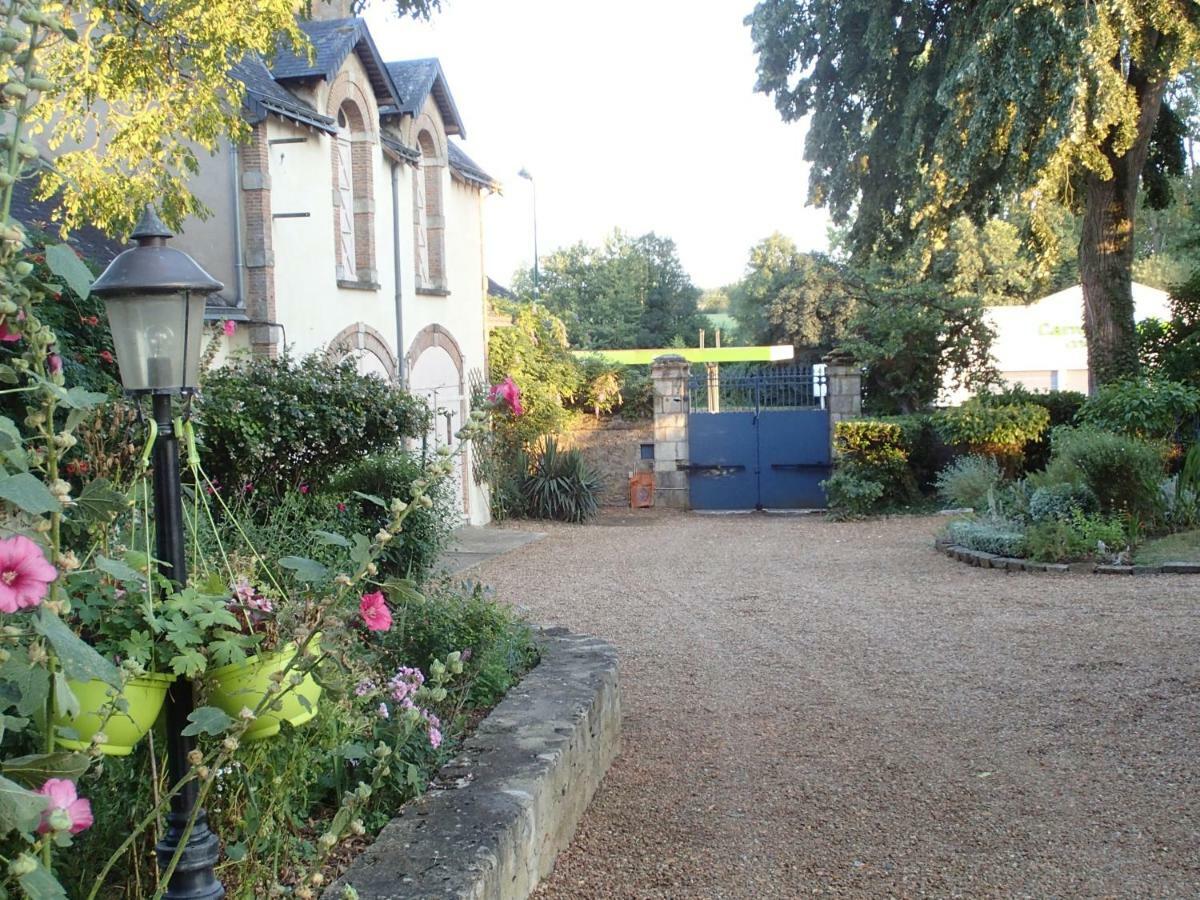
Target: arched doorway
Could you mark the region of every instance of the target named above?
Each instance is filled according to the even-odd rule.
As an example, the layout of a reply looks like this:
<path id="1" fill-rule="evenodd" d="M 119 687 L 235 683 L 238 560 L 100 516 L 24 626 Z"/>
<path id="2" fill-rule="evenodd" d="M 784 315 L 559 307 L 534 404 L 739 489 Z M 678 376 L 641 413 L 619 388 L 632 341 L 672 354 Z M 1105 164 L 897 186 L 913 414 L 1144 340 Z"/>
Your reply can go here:
<path id="1" fill-rule="evenodd" d="M 422 330 L 414 340 L 408 355 L 408 388 L 411 393 L 424 399 L 433 411 L 433 422 L 424 442 L 431 453 L 441 446 L 458 450 L 459 442 L 454 436 L 465 422 L 469 409 L 469 397 L 463 367 L 463 356 L 453 336 L 441 326 L 433 325 Z M 467 452 L 455 456 L 455 489 L 464 513 L 470 513 Z"/>

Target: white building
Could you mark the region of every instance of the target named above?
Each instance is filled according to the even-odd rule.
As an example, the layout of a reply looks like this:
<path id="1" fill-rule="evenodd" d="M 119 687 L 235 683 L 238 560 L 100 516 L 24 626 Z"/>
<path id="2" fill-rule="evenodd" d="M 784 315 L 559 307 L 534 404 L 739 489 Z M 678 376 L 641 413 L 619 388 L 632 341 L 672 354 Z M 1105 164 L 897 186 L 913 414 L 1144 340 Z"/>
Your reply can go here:
<path id="1" fill-rule="evenodd" d="M 1029 305 L 988 307 L 986 317 L 996 334 L 992 349 L 993 360 L 1004 381 L 1010 385 L 1022 385 L 1032 391 L 1065 390 L 1088 392 L 1088 373 L 1087 350 L 1083 324 L 1084 316 L 1082 287 L 1078 285 L 1045 297 Z M 1135 318 L 1139 321 L 1149 318 L 1169 319 L 1168 293 L 1137 283 L 1133 283 Z M 970 395 L 964 391 L 951 391 L 942 400 L 948 404 L 960 403 Z"/>
<path id="2" fill-rule="evenodd" d="M 499 186 L 452 141 L 466 132 L 438 60 L 383 62 L 363 19 L 344 18 L 301 23 L 314 48 L 314 56 L 282 52 L 269 68 L 258 59 L 246 60 L 236 70 L 246 89 L 246 114 L 252 138 L 205 162 L 191 189 L 214 213 L 207 221 L 189 220 L 175 242 L 227 286 L 210 313 L 243 322 L 227 349 L 277 354 L 287 345 L 299 355 L 317 351 L 357 358 L 360 370 L 400 382 L 429 401 L 436 414 L 428 446 L 449 444 L 468 414 L 470 372 L 486 372 L 486 278 L 483 267 L 483 199 Z M 458 475 L 464 516 L 475 525 L 488 521 L 487 492 L 473 483 L 469 454 L 463 456 Z"/>

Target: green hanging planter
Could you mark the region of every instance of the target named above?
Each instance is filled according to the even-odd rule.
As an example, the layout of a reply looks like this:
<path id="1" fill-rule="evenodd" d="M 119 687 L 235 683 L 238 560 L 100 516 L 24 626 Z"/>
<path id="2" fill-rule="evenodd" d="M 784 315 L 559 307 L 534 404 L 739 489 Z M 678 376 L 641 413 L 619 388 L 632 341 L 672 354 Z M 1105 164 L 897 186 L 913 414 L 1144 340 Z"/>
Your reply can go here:
<path id="1" fill-rule="evenodd" d="M 255 709 L 266 695 L 271 684 L 271 674 L 285 670 L 297 650 L 296 644 L 290 644 L 278 651 L 258 654 L 241 663 L 235 663 L 210 671 L 207 677 L 209 688 L 207 701 L 236 719 L 244 708 Z M 283 694 L 279 699 L 281 709 L 265 709 L 243 735 L 242 741 L 254 741 L 277 735 L 281 729 L 281 722 L 286 721 L 295 727 L 303 724 L 314 718 L 322 689 L 309 672 L 300 684 Z"/>
<path id="2" fill-rule="evenodd" d="M 91 737 L 102 729 L 108 740 L 98 746 L 103 755 L 127 756 L 155 722 L 164 703 L 168 687 L 175 679 L 175 675 L 147 674 L 128 681 L 120 695 L 128 704 L 127 711 L 113 710 L 105 721 L 114 688 L 100 680 L 81 682 L 72 680 L 67 683 L 80 704 L 80 712 L 73 718 L 63 715 L 55 716 L 54 725 L 73 729 L 78 735 L 78 739 L 56 738 L 56 743 L 69 749 L 83 751 L 91 747 Z"/>

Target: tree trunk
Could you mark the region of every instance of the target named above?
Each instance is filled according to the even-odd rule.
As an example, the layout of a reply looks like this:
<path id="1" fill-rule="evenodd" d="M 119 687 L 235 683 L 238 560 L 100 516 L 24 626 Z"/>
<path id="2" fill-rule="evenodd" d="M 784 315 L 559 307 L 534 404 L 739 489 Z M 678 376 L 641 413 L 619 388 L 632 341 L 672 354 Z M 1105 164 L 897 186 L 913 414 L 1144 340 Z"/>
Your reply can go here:
<path id="1" fill-rule="evenodd" d="M 1132 290 L 1133 235 L 1140 176 L 1146 160 L 1150 138 L 1161 104 L 1165 81 L 1149 79 L 1131 64 L 1128 78 L 1139 99 L 1137 138 L 1133 145 L 1118 157 L 1111 149 L 1105 150 L 1113 173 L 1107 180 L 1090 173 L 1086 179 L 1085 207 L 1079 251 L 1079 261 L 1084 303 L 1084 326 L 1088 351 L 1090 391 L 1105 383 L 1137 374 L 1139 370 Z"/>

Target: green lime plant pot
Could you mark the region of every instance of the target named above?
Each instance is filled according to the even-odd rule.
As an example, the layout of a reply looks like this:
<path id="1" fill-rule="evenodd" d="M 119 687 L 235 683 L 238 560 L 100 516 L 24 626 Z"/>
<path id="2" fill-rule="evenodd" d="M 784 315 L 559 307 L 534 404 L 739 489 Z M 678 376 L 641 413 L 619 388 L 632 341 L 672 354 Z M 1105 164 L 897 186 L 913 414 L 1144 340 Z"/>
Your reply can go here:
<path id="1" fill-rule="evenodd" d="M 99 679 L 83 682 L 71 680 L 67 683 L 80 704 L 80 712 L 74 717 L 59 715 L 53 720 L 56 726 L 73 729 L 79 737 L 73 739 L 62 737 L 55 738 L 57 744 L 72 750 L 86 751 L 92 744 L 92 737 L 102 730 L 107 740 L 97 746 L 104 755 L 128 756 L 153 725 L 163 706 L 168 688 L 175 679 L 176 675 L 151 673 L 129 680 L 119 694 L 128 704 L 124 711 L 113 706 L 114 688 Z"/>
<path id="2" fill-rule="evenodd" d="M 208 678 L 209 684 L 208 701 L 236 719 L 244 709 L 256 710 L 271 687 L 273 674 L 284 671 L 297 651 L 296 644 L 289 644 L 277 651 L 258 654 L 240 663 L 235 663 L 210 671 Z M 322 689 L 310 673 L 306 673 L 300 684 L 282 692 L 277 699 L 279 709 L 264 708 L 242 736 L 243 741 L 261 740 L 279 734 L 283 720 L 296 727 L 308 722 L 315 716 Z"/>

